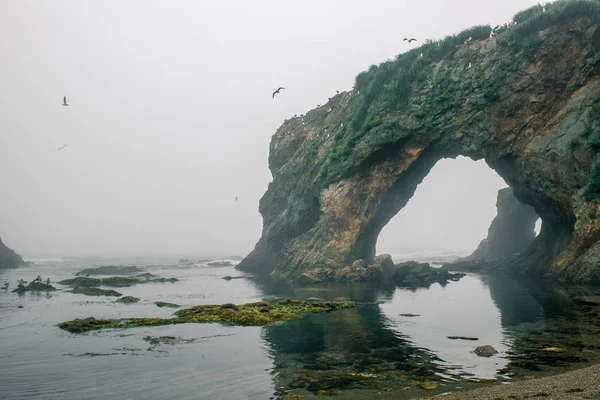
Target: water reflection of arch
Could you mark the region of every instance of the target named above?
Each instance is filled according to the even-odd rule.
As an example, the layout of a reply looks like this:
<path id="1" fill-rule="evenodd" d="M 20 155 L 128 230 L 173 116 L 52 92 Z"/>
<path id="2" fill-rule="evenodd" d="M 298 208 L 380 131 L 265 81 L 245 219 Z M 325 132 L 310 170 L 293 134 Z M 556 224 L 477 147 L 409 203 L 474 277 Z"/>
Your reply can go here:
<path id="1" fill-rule="evenodd" d="M 523 323 L 534 322 L 542 318 L 549 318 L 563 315 L 572 308 L 572 304 L 554 288 L 545 282 L 524 276 L 516 276 L 508 274 L 495 273 L 482 275 L 479 278 L 489 287 L 491 298 L 500 311 L 502 328 L 511 328 Z"/>
<path id="2" fill-rule="evenodd" d="M 290 388 L 299 387 L 311 390 L 344 388 L 365 385 L 382 385 L 390 389 L 392 384 L 402 387 L 407 383 L 397 380 L 399 374 L 404 374 L 412 379 L 423 380 L 437 379 L 434 372 L 439 372 L 439 367 L 433 362 L 438 360 L 432 353 L 425 349 L 416 347 L 407 337 L 390 328 L 388 320 L 376 304 L 324 314 L 310 314 L 298 319 L 264 327 L 261 336 L 268 345 L 274 365 L 274 377 L 276 388 Z M 267 290 L 265 295 L 292 296 L 299 298 L 313 297 L 316 293 L 325 300 L 331 300 L 337 297 L 345 297 L 352 300 L 371 301 L 391 293 L 379 288 L 357 285 L 323 285 L 315 287 L 290 287 L 283 291 L 279 285 L 275 293 Z M 360 379 L 369 376 L 376 376 L 381 379 Z"/>

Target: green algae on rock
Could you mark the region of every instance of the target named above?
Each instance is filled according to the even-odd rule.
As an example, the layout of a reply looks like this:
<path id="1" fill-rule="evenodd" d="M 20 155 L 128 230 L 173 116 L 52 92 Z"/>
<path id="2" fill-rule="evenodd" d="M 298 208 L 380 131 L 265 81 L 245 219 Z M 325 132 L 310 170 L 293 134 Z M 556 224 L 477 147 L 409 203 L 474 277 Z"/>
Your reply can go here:
<path id="1" fill-rule="evenodd" d="M 179 280 L 175 278 L 150 278 L 140 279 L 132 277 L 123 277 L 117 276 L 105 278 L 97 278 L 83 277 L 77 276 L 79 277 L 60 281 L 59 284 L 77 287 L 96 287 L 102 285 L 112 287 L 129 287 L 137 284 L 152 283 L 167 283 L 165 282 L 173 283 Z"/>
<path id="2" fill-rule="evenodd" d="M 159 302 L 161 301 L 153 303 L 160 308 L 166 307 L 171 308 L 178 308 L 181 306 L 179 305 L 174 303 L 164 302 Z"/>
<path id="3" fill-rule="evenodd" d="M 123 303 L 127 304 L 131 303 L 135 303 L 139 301 L 139 298 L 131 296 L 125 296 L 116 300 L 115 302 L 119 303 Z"/>
<path id="4" fill-rule="evenodd" d="M 76 294 L 82 294 L 92 296 L 113 296 L 118 297 L 122 296 L 122 294 L 116 291 L 111 289 L 107 290 L 92 287 L 90 288 L 85 287 L 83 288 L 76 288 L 68 292 L 70 292 Z"/>
<path id="5" fill-rule="evenodd" d="M 224 324 L 246 326 L 261 326 L 284 320 L 294 319 L 308 313 L 323 313 L 352 308 L 363 305 L 376 303 L 342 302 L 309 302 L 291 299 L 286 299 L 277 301 L 265 301 L 236 305 L 231 304 L 217 305 L 201 305 L 177 311 L 174 318 L 142 318 L 120 319 L 99 319 L 91 318 L 71 320 L 57 325 L 62 329 L 74 333 L 79 333 L 94 330 L 112 328 L 129 328 L 141 326 L 154 326 L 187 323 L 210 323 L 215 322 Z"/>

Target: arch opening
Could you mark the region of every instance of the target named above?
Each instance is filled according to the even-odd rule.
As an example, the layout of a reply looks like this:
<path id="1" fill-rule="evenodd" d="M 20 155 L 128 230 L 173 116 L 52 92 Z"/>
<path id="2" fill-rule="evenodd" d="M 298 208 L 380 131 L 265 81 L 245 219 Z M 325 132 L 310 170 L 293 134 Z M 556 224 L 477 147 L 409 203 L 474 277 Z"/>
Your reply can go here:
<path id="1" fill-rule="evenodd" d="M 514 198 L 504 179 L 482 160 L 476 161 L 466 157 L 460 156 L 455 159 L 451 158 L 441 158 L 417 187 L 414 194 L 405 206 L 383 228 L 377 238 L 376 254 L 391 254 L 395 262 L 418 260 L 430 262 L 446 262 L 463 257 L 482 259 L 496 258 L 524 250 L 536 238 L 535 221 L 540 220 L 532 207 L 524 205 Z"/>

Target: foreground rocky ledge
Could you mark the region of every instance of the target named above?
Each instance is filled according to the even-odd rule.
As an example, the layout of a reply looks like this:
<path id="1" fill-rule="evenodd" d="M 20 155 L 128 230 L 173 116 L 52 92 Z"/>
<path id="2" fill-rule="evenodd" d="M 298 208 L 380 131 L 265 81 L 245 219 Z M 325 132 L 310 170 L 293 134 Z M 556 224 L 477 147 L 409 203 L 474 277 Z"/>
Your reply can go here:
<path id="1" fill-rule="evenodd" d="M 270 324 L 278 321 L 298 318 L 301 314 L 314 313 L 321 313 L 357 307 L 362 305 L 375 303 L 314 301 L 305 301 L 289 299 L 274 301 L 265 301 L 236 305 L 232 304 L 214 305 L 201 305 L 175 312 L 176 318 L 144 318 L 122 319 L 96 319 L 92 317 L 84 319 L 77 319 L 58 324 L 59 328 L 74 333 L 79 333 L 94 330 L 113 328 L 129 328 L 141 326 L 151 326 L 187 323 L 209 323 L 216 322 L 226 324 L 245 326 L 260 326 Z"/>

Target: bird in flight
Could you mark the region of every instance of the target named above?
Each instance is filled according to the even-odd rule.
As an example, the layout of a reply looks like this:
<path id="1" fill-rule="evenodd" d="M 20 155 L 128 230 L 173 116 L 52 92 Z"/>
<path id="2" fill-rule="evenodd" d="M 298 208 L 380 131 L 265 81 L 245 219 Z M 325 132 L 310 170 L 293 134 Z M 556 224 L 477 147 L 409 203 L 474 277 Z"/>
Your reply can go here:
<path id="1" fill-rule="evenodd" d="M 238 197 L 235 197 L 235 201 L 238 201 Z"/>
<path id="2" fill-rule="evenodd" d="M 58 152 L 59 151 L 63 149 L 69 145 L 67 144 L 64 145 L 58 148 Z"/>
<path id="3" fill-rule="evenodd" d="M 63 99 L 63 104 L 61 105 L 65 106 L 69 106 L 68 102 L 67 104 L 67 99 L 65 95 Z"/>
<path id="4" fill-rule="evenodd" d="M 280 87 L 275 91 L 273 92 L 272 97 L 273 98 L 275 98 L 273 97 L 281 91 L 279 90 L 285 89 L 284 87 Z"/>
<path id="5" fill-rule="evenodd" d="M 403 41 L 408 41 L 410 43 L 414 41 L 417 41 L 417 39 L 413 38 L 404 38 Z"/>

